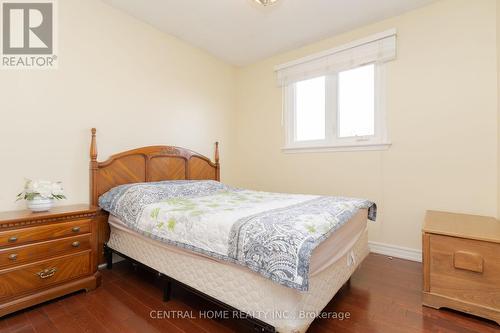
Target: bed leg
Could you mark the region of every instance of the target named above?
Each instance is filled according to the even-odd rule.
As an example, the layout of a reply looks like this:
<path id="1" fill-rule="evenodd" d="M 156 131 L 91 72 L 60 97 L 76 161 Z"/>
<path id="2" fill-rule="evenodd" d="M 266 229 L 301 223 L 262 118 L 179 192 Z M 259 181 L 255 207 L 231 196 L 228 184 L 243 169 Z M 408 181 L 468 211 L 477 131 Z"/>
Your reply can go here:
<path id="1" fill-rule="evenodd" d="M 112 259 L 113 257 L 113 253 L 111 249 L 105 244 L 104 247 L 104 252 L 106 263 L 106 268 L 110 270 L 112 269 L 113 263 Z"/>
<path id="2" fill-rule="evenodd" d="M 170 301 L 171 297 L 172 286 L 172 282 L 170 278 L 168 276 L 164 276 L 164 280 L 163 295 L 163 301 L 166 302 Z"/>
<path id="3" fill-rule="evenodd" d="M 166 302 L 170 301 L 171 297 L 172 284 L 172 280 L 167 276 L 161 273 L 162 272 L 158 272 L 157 271 L 158 277 L 163 284 L 163 301 Z"/>

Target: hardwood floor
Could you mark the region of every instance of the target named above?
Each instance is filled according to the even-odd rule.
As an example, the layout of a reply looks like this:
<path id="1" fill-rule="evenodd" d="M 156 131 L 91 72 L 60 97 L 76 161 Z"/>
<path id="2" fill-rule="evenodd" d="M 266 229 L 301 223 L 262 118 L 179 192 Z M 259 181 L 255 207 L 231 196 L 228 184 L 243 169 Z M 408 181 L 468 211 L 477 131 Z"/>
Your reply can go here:
<path id="1" fill-rule="evenodd" d="M 135 271 L 129 263 L 118 263 L 111 271 L 103 270 L 103 285 L 96 290 L 88 293 L 79 293 L 26 310 L 0 319 L 0 332 L 36 332 L 40 333 L 67 332 L 101 332 L 105 333 L 126 332 L 251 332 L 252 330 L 244 320 L 213 320 L 199 317 L 199 311 L 217 310 L 217 307 L 179 288 L 174 288 L 172 301 L 163 304 L 161 288 L 154 275 L 140 270 Z M 349 285 L 344 286 L 324 311 L 350 312 L 350 319 L 339 320 L 329 319 L 315 319 L 308 332 L 318 333 L 337 332 L 389 333 L 394 332 L 441 332 L 445 333 L 500 332 L 500 327 L 492 322 L 446 310 L 435 310 L 421 306 L 422 265 L 418 263 L 371 254 L 353 276 Z M 150 319 L 151 310 L 180 311 L 179 315 L 192 314 L 196 317 L 192 319 Z"/>

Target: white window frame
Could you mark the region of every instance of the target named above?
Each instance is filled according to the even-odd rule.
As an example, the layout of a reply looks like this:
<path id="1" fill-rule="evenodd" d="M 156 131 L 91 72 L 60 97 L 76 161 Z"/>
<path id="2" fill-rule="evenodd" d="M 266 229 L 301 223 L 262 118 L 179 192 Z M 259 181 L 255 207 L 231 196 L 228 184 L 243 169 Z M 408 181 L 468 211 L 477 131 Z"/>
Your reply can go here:
<path id="1" fill-rule="evenodd" d="M 338 73 L 326 75 L 325 114 L 325 140 L 296 141 L 296 131 L 295 114 L 296 116 L 295 93 L 296 82 L 288 85 L 284 87 L 284 112 L 285 146 L 281 149 L 285 152 L 310 152 L 333 151 L 379 150 L 385 150 L 389 148 L 391 144 L 389 139 L 387 130 L 386 107 L 386 63 L 372 63 L 375 67 L 375 98 L 374 123 L 375 133 L 371 136 L 359 136 L 342 138 L 338 137 L 338 88 L 337 84 L 338 80 Z M 357 67 L 359 67 L 371 64 L 365 64 Z"/>

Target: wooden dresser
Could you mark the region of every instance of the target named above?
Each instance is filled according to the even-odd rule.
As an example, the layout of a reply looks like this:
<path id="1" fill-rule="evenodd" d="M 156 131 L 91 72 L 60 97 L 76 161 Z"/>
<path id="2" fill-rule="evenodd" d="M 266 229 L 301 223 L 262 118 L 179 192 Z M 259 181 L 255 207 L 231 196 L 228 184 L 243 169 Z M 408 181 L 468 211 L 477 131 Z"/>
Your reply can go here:
<path id="1" fill-rule="evenodd" d="M 494 218 L 441 212 L 429 211 L 426 215 L 423 231 L 423 249 L 424 281 L 423 304 L 435 308 L 445 307 L 472 314 L 493 320 L 500 324 L 500 222 Z"/>
<path id="2" fill-rule="evenodd" d="M 82 289 L 91 290 L 96 288 L 101 280 L 97 268 L 97 234 L 95 218 L 97 209 L 84 205 L 54 207 L 50 212 L 36 213 L 25 211 L 6 212 L 0 213 L 0 317 L 18 310 Z"/>

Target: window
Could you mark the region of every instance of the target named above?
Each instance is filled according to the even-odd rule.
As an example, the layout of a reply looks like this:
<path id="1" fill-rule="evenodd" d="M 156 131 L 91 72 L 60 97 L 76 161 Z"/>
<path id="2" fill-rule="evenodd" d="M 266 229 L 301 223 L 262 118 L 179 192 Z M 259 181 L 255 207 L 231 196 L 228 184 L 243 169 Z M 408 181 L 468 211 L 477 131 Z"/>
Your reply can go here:
<path id="1" fill-rule="evenodd" d="M 387 60 L 395 56 L 395 40 L 392 33 L 390 44 L 384 38 L 369 42 L 364 41 L 360 47 L 349 47 L 333 53 L 333 58 L 326 59 L 328 55 L 321 54 L 318 59 L 309 57 L 306 61 L 299 61 L 278 70 L 278 76 L 284 89 L 284 108 L 286 140 L 284 150 L 294 151 L 311 150 L 347 150 L 386 149 L 390 144 L 387 137 L 384 103 L 385 86 L 384 73 Z M 355 65 L 355 59 L 362 63 Z"/>
<path id="2" fill-rule="evenodd" d="M 338 138 L 375 136 L 375 67 L 373 64 L 346 71 L 340 72 L 338 76 L 338 90 L 337 94 L 338 104 Z"/>
<path id="3" fill-rule="evenodd" d="M 296 93 L 295 94 L 295 140 L 298 141 L 325 140 L 325 116 L 326 112 L 325 108 L 326 98 L 325 100 L 326 91 L 325 86 L 326 82 L 325 77 L 321 77 L 298 82 L 297 81 L 295 88 Z"/>
<path id="4" fill-rule="evenodd" d="M 387 146 L 387 139 L 384 126 L 384 115 L 381 94 L 383 93 L 382 78 L 383 65 L 370 64 L 328 75 L 299 81 L 286 88 L 287 101 L 285 111 L 287 115 L 287 144 L 284 149 L 317 148 L 332 148 L 363 147 L 378 148 Z"/>

